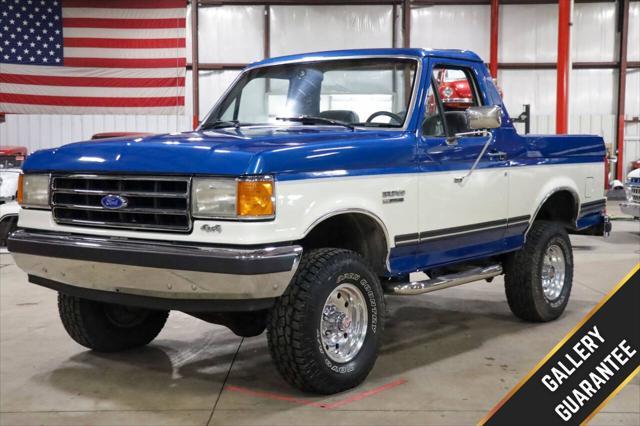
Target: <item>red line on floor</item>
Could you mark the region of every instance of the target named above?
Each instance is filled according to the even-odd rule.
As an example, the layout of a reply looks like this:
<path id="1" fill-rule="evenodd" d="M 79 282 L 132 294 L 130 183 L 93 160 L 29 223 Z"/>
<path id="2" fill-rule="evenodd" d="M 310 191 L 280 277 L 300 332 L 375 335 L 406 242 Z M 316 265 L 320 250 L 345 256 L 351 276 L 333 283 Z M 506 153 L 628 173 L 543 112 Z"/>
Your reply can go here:
<path id="1" fill-rule="evenodd" d="M 331 402 L 316 402 L 290 396 L 264 391 L 258 391 L 236 386 L 226 386 L 227 390 L 244 394 L 256 397 L 261 397 L 267 399 L 290 402 L 301 405 L 311 406 L 326 409 L 334 409 L 366 398 L 407 383 L 406 379 L 399 379 L 394 381 L 369 390 L 358 393 L 347 397 L 343 399 Z"/>
<path id="2" fill-rule="evenodd" d="M 324 408 L 328 409 L 332 409 L 352 403 L 374 395 L 379 393 L 396 387 L 407 383 L 407 380 L 403 379 L 398 379 L 398 380 L 385 384 L 367 391 L 362 392 L 348 397 L 344 399 L 336 401 L 332 403 L 325 405 Z"/>
<path id="3" fill-rule="evenodd" d="M 285 401 L 303 405 L 315 406 L 320 408 L 324 408 L 324 404 L 293 397 L 270 392 L 260 391 L 256 391 L 249 389 L 236 386 L 227 386 L 226 388 L 227 390 L 244 394 L 257 397 L 260 397 L 273 400 Z"/>

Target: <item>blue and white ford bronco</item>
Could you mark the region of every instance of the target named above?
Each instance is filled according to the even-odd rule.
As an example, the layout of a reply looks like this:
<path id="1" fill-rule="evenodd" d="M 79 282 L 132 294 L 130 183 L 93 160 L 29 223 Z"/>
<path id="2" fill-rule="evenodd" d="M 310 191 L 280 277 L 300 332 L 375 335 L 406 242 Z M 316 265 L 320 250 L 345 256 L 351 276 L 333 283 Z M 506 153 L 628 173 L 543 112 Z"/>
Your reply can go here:
<path id="1" fill-rule="evenodd" d="M 302 390 L 327 394 L 354 387 L 364 380 L 376 361 L 384 331 L 386 295 L 415 295 L 504 274 L 507 302 L 515 315 L 526 321 L 550 321 L 561 315 L 569 301 L 574 266 L 568 233 L 606 234 L 610 230 L 603 192 L 605 146 L 598 136 L 518 136 L 486 67 L 478 56 L 468 51 L 411 49 L 374 49 L 315 53 L 270 59 L 247 66 L 194 132 L 86 141 L 35 153 L 25 163 L 20 188 L 20 229 L 9 238 L 9 249 L 32 283 L 58 291 L 60 317 L 69 335 L 78 343 L 97 351 L 119 351 L 150 343 L 163 328 L 170 310 L 182 311 L 209 322 L 223 324 L 240 336 L 259 335 L 266 327 L 269 348 L 277 369 L 288 382 Z M 420 270 L 428 277 L 411 282 L 409 274 Z M 454 80 L 461 90 L 450 89 Z"/>

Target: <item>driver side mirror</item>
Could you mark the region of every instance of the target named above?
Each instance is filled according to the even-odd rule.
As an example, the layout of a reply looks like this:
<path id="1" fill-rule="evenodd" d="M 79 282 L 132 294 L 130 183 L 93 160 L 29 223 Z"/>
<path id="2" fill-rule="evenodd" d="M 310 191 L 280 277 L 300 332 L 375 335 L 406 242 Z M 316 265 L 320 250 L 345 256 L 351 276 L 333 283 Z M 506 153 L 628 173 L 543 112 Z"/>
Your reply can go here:
<path id="1" fill-rule="evenodd" d="M 501 108 L 496 105 L 491 106 L 476 106 L 467 108 L 465 112 L 468 122 L 469 130 L 481 130 L 499 128 L 501 125 Z"/>

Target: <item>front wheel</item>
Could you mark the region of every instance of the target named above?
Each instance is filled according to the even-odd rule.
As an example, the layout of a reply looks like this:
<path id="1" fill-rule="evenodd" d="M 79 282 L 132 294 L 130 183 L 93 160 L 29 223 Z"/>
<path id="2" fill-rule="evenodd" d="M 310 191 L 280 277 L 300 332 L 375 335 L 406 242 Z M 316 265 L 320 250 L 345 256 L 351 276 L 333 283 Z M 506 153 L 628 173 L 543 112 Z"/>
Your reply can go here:
<path id="1" fill-rule="evenodd" d="M 512 312 L 518 317 L 526 321 L 543 322 L 554 320 L 564 312 L 570 296 L 573 276 L 573 258 L 571 244 L 569 237 L 565 229 L 561 224 L 545 221 L 535 221 L 529 232 L 525 246 L 521 250 L 509 256 L 505 263 L 505 287 L 507 299 Z"/>
<path id="2" fill-rule="evenodd" d="M 381 287 L 377 277 L 358 254 L 344 249 L 317 249 L 304 254 L 294 279 L 283 295 L 277 301 L 270 315 L 268 326 L 268 341 L 271 354 L 278 370 L 286 381 L 304 391 L 325 394 L 330 394 L 346 390 L 358 385 L 367 377 L 377 358 L 383 331 L 384 300 Z"/>
<path id="3" fill-rule="evenodd" d="M 100 352 L 116 352 L 145 345 L 151 342 L 161 331 L 168 317 L 168 311 L 159 311 L 114 304 L 103 303 L 59 293 L 58 302 L 59 314 L 66 331 L 76 342 L 90 349 Z"/>

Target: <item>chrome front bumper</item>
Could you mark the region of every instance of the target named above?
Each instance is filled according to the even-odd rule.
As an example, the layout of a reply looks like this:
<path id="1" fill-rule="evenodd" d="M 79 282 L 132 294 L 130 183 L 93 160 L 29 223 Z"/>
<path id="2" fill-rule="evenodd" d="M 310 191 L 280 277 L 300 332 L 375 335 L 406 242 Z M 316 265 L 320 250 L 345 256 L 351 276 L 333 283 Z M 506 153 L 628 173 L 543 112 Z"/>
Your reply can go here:
<path id="1" fill-rule="evenodd" d="M 29 275 L 31 282 L 53 288 L 56 282 L 66 289 L 80 288 L 92 291 L 117 293 L 125 305 L 124 296 L 130 295 L 173 300 L 217 300 L 270 299 L 282 295 L 296 271 L 303 249 L 298 245 L 254 248 L 225 248 L 212 246 L 115 238 L 106 238 L 83 235 L 50 233 L 32 230 L 19 230 L 9 236 L 8 247 L 17 265 Z"/>

